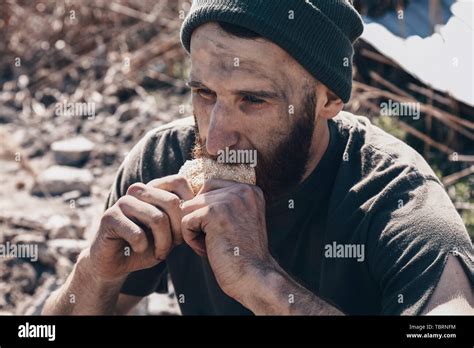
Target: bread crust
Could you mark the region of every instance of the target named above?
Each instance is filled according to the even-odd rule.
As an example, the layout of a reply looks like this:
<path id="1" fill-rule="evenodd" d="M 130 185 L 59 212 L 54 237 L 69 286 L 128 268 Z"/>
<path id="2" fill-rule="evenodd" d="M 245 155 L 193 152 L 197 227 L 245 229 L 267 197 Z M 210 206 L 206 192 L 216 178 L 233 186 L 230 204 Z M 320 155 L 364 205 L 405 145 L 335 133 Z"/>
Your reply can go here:
<path id="1" fill-rule="evenodd" d="M 210 158 L 201 158 L 197 159 L 186 161 L 179 171 L 179 174 L 183 176 L 188 180 L 195 195 L 197 194 L 206 180 L 213 178 L 227 180 L 232 180 L 237 182 L 255 185 L 256 181 L 255 169 L 246 164 L 241 164 L 233 165 L 220 163 Z"/>

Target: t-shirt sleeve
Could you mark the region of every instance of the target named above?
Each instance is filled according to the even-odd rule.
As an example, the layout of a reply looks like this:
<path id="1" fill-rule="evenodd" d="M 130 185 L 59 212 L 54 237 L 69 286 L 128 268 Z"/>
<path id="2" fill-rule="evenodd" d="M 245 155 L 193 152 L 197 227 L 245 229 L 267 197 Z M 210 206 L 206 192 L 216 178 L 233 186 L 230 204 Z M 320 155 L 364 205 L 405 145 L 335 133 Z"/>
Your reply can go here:
<path id="1" fill-rule="evenodd" d="M 121 165 L 117 173 L 106 202 L 105 209 L 110 207 L 121 197 L 126 194 L 128 187 L 136 182 L 141 182 L 146 183 L 156 178 L 176 174 L 186 159 L 187 154 L 185 149 L 190 147 L 194 138 L 189 136 L 191 128 L 185 128 L 183 132 L 179 132 L 175 129 L 152 130 L 133 147 Z M 133 272 L 128 276 L 121 290 L 121 293 L 143 297 L 155 292 L 164 293 L 168 292 L 167 279 L 167 271 L 166 260 L 155 266 L 147 269 Z"/>
<path id="2" fill-rule="evenodd" d="M 449 254 L 455 255 L 459 260 L 471 284 L 474 284 L 474 267 L 473 246 L 462 220 L 456 211 L 449 197 L 440 183 L 434 178 L 425 177 L 412 171 L 397 182 L 392 184 L 391 193 L 381 198 L 371 223 L 368 253 L 369 267 L 374 279 L 380 287 L 382 302 L 381 315 L 420 315 L 436 287 L 446 264 Z"/>

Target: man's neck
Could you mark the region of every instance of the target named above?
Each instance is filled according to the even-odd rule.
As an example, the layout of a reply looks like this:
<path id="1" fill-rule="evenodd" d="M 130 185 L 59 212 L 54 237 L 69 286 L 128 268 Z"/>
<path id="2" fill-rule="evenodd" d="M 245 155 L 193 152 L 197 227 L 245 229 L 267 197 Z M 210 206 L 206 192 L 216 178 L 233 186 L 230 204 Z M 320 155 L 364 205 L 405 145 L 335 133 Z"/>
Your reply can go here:
<path id="1" fill-rule="evenodd" d="M 315 169 L 317 167 L 328 148 L 330 137 L 329 125 L 326 119 L 318 118 L 316 122 L 315 130 L 314 131 L 307 164 L 304 176 L 303 175 L 302 181 L 306 180 L 309 176 Z"/>

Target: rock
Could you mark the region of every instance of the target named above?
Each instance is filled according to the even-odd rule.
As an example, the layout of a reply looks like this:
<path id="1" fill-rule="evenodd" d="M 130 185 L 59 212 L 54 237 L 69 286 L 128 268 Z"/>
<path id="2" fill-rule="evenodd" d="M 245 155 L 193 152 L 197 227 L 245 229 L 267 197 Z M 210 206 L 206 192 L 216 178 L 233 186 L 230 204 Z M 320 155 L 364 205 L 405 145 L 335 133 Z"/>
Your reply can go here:
<path id="1" fill-rule="evenodd" d="M 64 202 L 68 203 L 72 200 L 76 200 L 81 197 L 82 193 L 78 190 L 74 190 L 72 191 L 67 192 L 63 194 L 62 194 L 61 198 L 62 198 Z"/>
<path id="2" fill-rule="evenodd" d="M 50 268 L 54 269 L 57 262 L 58 256 L 58 255 L 54 253 L 49 249 L 47 245 L 40 245 L 38 249 L 38 261 L 43 265 Z"/>
<path id="3" fill-rule="evenodd" d="M 92 198 L 88 196 L 89 197 L 83 197 L 79 198 L 76 202 L 76 206 L 81 207 L 87 207 L 91 205 L 92 205 Z"/>
<path id="4" fill-rule="evenodd" d="M 31 193 L 38 195 L 44 195 L 42 189 L 52 195 L 60 195 L 66 192 L 76 190 L 80 191 L 82 195 L 88 195 L 90 192 L 90 187 L 92 183 L 93 177 L 90 171 L 86 169 L 80 169 L 64 166 L 52 166 L 43 172 L 38 176 L 35 184 L 32 188 Z"/>
<path id="5" fill-rule="evenodd" d="M 129 315 L 134 316 L 144 316 L 149 314 L 148 311 L 148 297 L 144 297 L 129 313 Z"/>
<path id="6" fill-rule="evenodd" d="M 60 279 L 64 279 L 71 273 L 74 266 L 73 262 L 68 258 L 64 256 L 59 256 L 55 265 L 56 276 Z"/>
<path id="7" fill-rule="evenodd" d="M 20 111 L 22 110 L 15 107 L 15 103 L 14 101 L 15 95 L 13 92 L 9 91 L 5 91 L 1 93 L 0 94 L 0 105 L 6 106 L 13 109 L 14 110 Z"/>
<path id="8" fill-rule="evenodd" d="M 39 101 L 47 107 L 48 107 L 52 104 L 57 102 L 57 98 L 60 94 L 59 90 L 54 90 L 49 88 L 45 88 L 40 90 L 35 93 L 35 99 L 39 100 Z"/>
<path id="9" fill-rule="evenodd" d="M 16 180 L 15 184 L 15 188 L 20 191 L 24 189 L 26 185 L 24 181 L 22 180 Z"/>
<path id="10" fill-rule="evenodd" d="M 17 228 L 21 228 L 31 230 L 43 230 L 43 222 L 40 217 L 36 216 L 27 216 L 17 213 L 19 214 L 14 214 L 0 217 L 0 221 L 4 221 L 12 227 Z"/>
<path id="11" fill-rule="evenodd" d="M 22 244 L 26 244 L 30 245 L 35 244 L 39 245 L 43 244 L 43 246 L 46 242 L 46 239 L 44 235 L 37 233 L 24 233 L 16 235 L 13 239 L 12 238 L 11 244 L 17 244 L 15 245 Z"/>
<path id="12" fill-rule="evenodd" d="M 7 160 L 0 159 L 0 175 L 4 175 L 7 177 L 10 175 L 15 175 L 19 172 L 20 168 L 20 167 L 19 163 L 15 161 Z M 9 154 L 10 159 L 14 159 L 15 154 L 11 154 L 11 158 Z M 0 133 L 0 140 L 3 136 L 2 132 Z M 1 153 L 0 156 L 2 155 Z"/>
<path id="13" fill-rule="evenodd" d="M 0 225 L 0 230 L 1 228 L 2 232 L 0 235 L 0 243 L 4 243 L 8 241 L 10 241 L 11 242 L 14 237 L 20 234 L 25 233 L 32 232 L 29 230 L 18 228 L 14 228 L 8 227 L 10 228 L 4 228 L 6 227 Z"/>
<path id="14" fill-rule="evenodd" d="M 18 87 L 21 89 L 23 89 L 27 87 L 29 83 L 29 79 L 27 75 L 23 74 L 19 76 L 18 81 Z"/>
<path id="15" fill-rule="evenodd" d="M 92 173 L 95 177 L 99 177 L 103 175 L 104 174 L 104 170 L 103 169 L 99 167 L 94 167 L 96 168 L 92 168 Z"/>
<path id="16" fill-rule="evenodd" d="M 130 105 L 128 104 L 123 104 L 118 107 L 118 108 L 115 113 L 116 116 L 120 122 L 126 122 L 139 115 L 139 110 L 136 108 L 130 107 Z"/>
<path id="17" fill-rule="evenodd" d="M 81 165 L 85 163 L 89 157 L 94 147 L 94 144 L 82 136 L 55 142 L 51 144 L 51 148 L 56 162 L 61 165 Z"/>
<path id="18" fill-rule="evenodd" d="M 36 233 L 23 233 L 15 236 L 8 245 L 9 252 L 11 253 L 15 252 L 18 258 L 22 257 L 21 258 L 32 262 L 36 262 L 40 261 L 40 256 L 41 252 L 46 246 L 46 239 L 44 235 Z M 23 247 L 19 246 L 23 245 Z"/>
<path id="19" fill-rule="evenodd" d="M 171 299 L 165 294 L 159 294 L 155 293 L 148 296 L 147 314 L 152 315 L 180 315 L 180 310 L 175 299 Z"/>
<path id="20" fill-rule="evenodd" d="M 136 137 L 135 134 L 140 131 L 140 129 L 139 124 L 138 126 L 136 122 L 127 122 L 123 127 L 121 133 L 121 137 L 124 142 L 128 142 L 132 140 Z"/>
<path id="21" fill-rule="evenodd" d="M 43 307 L 51 292 L 57 289 L 58 285 L 54 276 L 44 273 L 43 273 L 38 283 L 42 283 L 36 290 L 34 295 L 29 299 L 18 306 L 17 313 L 23 315 L 40 315 Z"/>
<path id="22" fill-rule="evenodd" d="M 161 294 L 155 293 L 148 296 L 147 314 L 152 315 L 179 315 L 181 314 L 178 302 L 176 297 L 174 288 L 170 278 L 168 276 L 168 294 Z"/>
<path id="23" fill-rule="evenodd" d="M 11 270 L 10 281 L 16 285 L 20 286 L 23 292 L 29 293 L 33 292 L 36 286 L 37 280 L 37 274 L 34 268 L 30 263 L 24 262 L 18 262 L 13 265 Z"/>
<path id="24" fill-rule="evenodd" d="M 104 144 L 106 145 L 102 146 L 101 151 L 97 154 L 97 158 L 103 165 L 108 166 L 114 164 L 117 159 L 117 149 L 114 145 L 110 144 Z"/>
<path id="25" fill-rule="evenodd" d="M 51 240 L 47 242 L 48 247 L 50 251 L 59 255 L 66 257 L 73 262 L 75 262 L 77 257 L 82 250 L 86 248 L 90 243 L 86 240 L 62 239 L 54 239 L 56 240 Z"/>
<path id="26" fill-rule="evenodd" d="M 137 95 L 137 93 L 134 88 L 128 87 L 121 87 L 121 88 L 117 90 L 116 94 L 119 99 L 119 101 L 123 103 L 132 97 Z"/>
<path id="27" fill-rule="evenodd" d="M 14 121 L 17 117 L 17 112 L 15 109 L 5 106 L 0 106 L 0 124 L 5 123 L 10 123 Z"/>
<path id="28" fill-rule="evenodd" d="M 27 149 L 26 154 L 29 159 L 37 157 L 42 156 L 45 154 L 47 147 L 47 145 L 41 140 L 35 140 L 31 147 Z"/>
<path id="29" fill-rule="evenodd" d="M 7 294 L 11 291 L 11 287 L 10 285 L 3 282 L 1 283 L 0 284 L 0 308 L 6 308 L 4 307 L 8 306 L 8 302 L 6 298 L 5 298 Z"/>
<path id="30" fill-rule="evenodd" d="M 111 115 L 115 113 L 117 109 L 117 104 L 118 106 L 120 102 L 118 98 L 114 96 L 109 96 L 105 98 L 104 98 L 102 107 L 103 108 L 99 110 L 105 112 L 109 115 Z"/>
<path id="31" fill-rule="evenodd" d="M 48 235 L 50 240 L 51 239 L 67 238 L 76 239 L 79 237 L 78 232 L 70 217 L 65 215 L 55 214 L 50 217 L 46 223 L 45 228 L 49 231 Z"/>
<path id="32" fill-rule="evenodd" d="M 15 81 L 8 81 L 3 84 L 3 91 L 14 91 L 16 89 L 16 85 Z"/>

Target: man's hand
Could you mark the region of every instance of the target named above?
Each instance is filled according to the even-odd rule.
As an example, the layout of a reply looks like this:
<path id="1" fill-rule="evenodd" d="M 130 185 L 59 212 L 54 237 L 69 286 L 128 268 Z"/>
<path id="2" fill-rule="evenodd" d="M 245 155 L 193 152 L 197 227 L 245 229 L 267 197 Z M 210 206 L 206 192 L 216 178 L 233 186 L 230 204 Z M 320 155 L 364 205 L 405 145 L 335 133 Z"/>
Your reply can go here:
<path id="1" fill-rule="evenodd" d="M 185 179 L 177 175 L 173 175 L 151 181 L 146 185 L 142 183 L 135 183 L 129 187 L 126 195 L 122 197 L 104 213 L 99 229 L 92 243 L 89 253 L 90 264 L 93 274 L 101 279 L 110 280 L 126 277 L 130 272 L 151 267 L 164 260 L 174 246 L 182 243 L 180 201 L 194 197 L 192 191 Z"/>
<path id="2" fill-rule="evenodd" d="M 48 298 L 43 309 L 43 314 L 54 315 L 69 315 L 73 314 L 92 315 L 113 314 L 120 310 L 117 306 L 120 290 L 126 277 L 130 272 L 151 267 L 164 260 L 174 246 L 182 243 L 180 201 L 194 197 L 192 191 L 185 179 L 176 175 L 155 180 L 147 184 L 137 183 L 130 186 L 125 196 L 121 198 L 109 209 L 103 215 L 99 229 L 90 247 L 81 253 L 73 270 L 64 284 Z M 72 303 L 71 296 L 75 296 Z"/>
<path id="3" fill-rule="evenodd" d="M 256 186 L 214 179 L 206 182 L 197 196 L 182 205 L 182 231 L 184 240 L 201 256 L 207 256 L 219 286 L 229 296 L 238 301 L 256 314 L 341 315 L 339 310 L 306 289 L 295 281 L 278 265 L 269 252 L 265 216 L 265 203 L 262 191 Z"/>
<path id="4" fill-rule="evenodd" d="M 265 215 L 265 203 L 262 191 L 256 186 L 237 183 L 230 181 L 212 179 L 205 183 L 197 196 L 182 205 L 182 229 L 184 240 L 195 252 L 202 256 L 207 255 L 217 281 L 222 290 L 232 297 L 237 299 L 246 291 L 243 287 L 249 284 L 245 280 L 264 272 L 266 268 L 274 266 L 268 248 Z"/>

